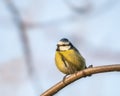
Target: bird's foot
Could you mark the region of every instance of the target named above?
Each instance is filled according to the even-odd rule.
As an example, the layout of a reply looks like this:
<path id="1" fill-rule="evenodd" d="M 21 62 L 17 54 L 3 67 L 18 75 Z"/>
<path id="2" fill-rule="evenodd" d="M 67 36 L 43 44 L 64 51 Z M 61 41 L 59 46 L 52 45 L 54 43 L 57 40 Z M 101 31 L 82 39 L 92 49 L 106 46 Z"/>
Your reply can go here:
<path id="1" fill-rule="evenodd" d="M 92 68 L 93 66 L 94 65 L 90 65 L 86 68 L 89 69 L 87 68 Z M 87 76 L 91 76 L 93 75 L 89 75 Z"/>
<path id="2" fill-rule="evenodd" d="M 93 66 L 94 65 L 90 65 L 86 68 L 92 68 Z"/>
<path id="3" fill-rule="evenodd" d="M 65 80 L 68 75 L 67 73 L 63 78 L 63 82 L 65 85 Z"/>

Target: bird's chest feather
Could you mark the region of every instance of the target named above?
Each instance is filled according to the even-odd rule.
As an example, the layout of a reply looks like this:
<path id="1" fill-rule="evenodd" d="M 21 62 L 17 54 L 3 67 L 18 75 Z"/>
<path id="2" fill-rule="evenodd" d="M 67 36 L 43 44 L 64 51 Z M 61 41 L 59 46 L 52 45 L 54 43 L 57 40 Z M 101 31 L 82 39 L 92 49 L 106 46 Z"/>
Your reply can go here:
<path id="1" fill-rule="evenodd" d="M 63 59 L 69 63 L 69 64 L 73 64 L 77 65 L 80 64 L 81 61 L 80 54 L 73 50 L 68 50 L 66 51 L 58 52 L 57 54 L 57 58 L 56 58 L 58 63 L 59 63 L 63 61 Z M 61 64 L 62 64 L 63 63 L 61 63 Z"/>
<path id="2" fill-rule="evenodd" d="M 76 51 L 72 50 L 66 50 L 68 51 L 61 52 L 61 53 L 66 60 L 72 63 L 77 63 L 79 61 L 80 57 L 78 53 Z"/>
<path id="3" fill-rule="evenodd" d="M 68 51 L 57 52 L 56 55 L 56 64 L 58 68 L 59 69 L 61 69 L 59 70 L 66 74 L 73 73 L 77 70 L 81 69 L 81 63 L 80 65 L 81 60 L 80 59 L 80 55 L 79 57 L 80 54 L 75 51 L 74 53 L 74 50 L 66 50 Z"/>

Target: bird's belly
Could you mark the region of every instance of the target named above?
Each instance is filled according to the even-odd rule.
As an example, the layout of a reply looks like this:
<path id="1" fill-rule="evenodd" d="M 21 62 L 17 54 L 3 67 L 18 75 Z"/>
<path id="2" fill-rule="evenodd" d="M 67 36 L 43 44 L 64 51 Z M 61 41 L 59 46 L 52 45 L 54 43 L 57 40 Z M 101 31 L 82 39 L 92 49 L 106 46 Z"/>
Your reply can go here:
<path id="1" fill-rule="evenodd" d="M 56 54 L 56 58 L 55 59 L 56 65 L 59 70 L 65 74 L 72 74 L 80 70 L 84 69 L 85 66 L 84 65 L 85 65 L 83 61 L 82 62 L 82 58 L 81 60 L 79 57 L 72 56 L 71 54 L 66 54 L 64 55 L 63 53 L 65 60 L 63 61 L 64 60 L 60 58 L 62 58 L 60 54 Z M 81 63 L 83 62 L 83 64 Z M 68 58 L 65 58 L 66 57 Z"/>
<path id="2" fill-rule="evenodd" d="M 65 74 L 71 74 L 77 72 L 77 69 L 73 64 L 69 63 L 66 62 L 66 64 L 62 62 L 60 63 L 59 61 L 57 64 L 58 69 Z"/>
<path id="3" fill-rule="evenodd" d="M 79 64 L 82 62 L 74 60 L 66 61 L 61 60 L 63 59 L 57 58 L 56 61 L 56 65 L 59 70 L 65 74 L 72 74 L 82 69 L 84 69 L 83 66 L 84 68 L 83 64 Z"/>

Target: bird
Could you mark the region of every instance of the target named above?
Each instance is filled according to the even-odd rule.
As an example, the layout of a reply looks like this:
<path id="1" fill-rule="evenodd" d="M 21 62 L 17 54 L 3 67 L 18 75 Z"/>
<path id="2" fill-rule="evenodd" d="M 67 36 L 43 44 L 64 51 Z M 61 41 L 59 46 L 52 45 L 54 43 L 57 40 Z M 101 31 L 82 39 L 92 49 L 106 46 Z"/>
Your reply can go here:
<path id="1" fill-rule="evenodd" d="M 66 38 L 62 38 L 57 44 L 57 46 L 55 54 L 55 63 L 58 69 L 63 73 L 67 75 L 73 74 L 77 72 L 86 68 L 87 68 L 86 65 L 85 59 L 84 58 L 80 53 L 77 48 L 75 48 L 71 42 Z"/>

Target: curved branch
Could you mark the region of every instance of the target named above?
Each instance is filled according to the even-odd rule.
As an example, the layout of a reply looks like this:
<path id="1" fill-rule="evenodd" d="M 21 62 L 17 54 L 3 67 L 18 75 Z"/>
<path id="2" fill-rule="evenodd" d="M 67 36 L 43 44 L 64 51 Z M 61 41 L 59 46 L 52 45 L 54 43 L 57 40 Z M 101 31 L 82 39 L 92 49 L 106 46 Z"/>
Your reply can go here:
<path id="1" fill-rule="evenodd" d="M 92 75 L 93 74 L 101 73 L 106 72 L 116 71 L 120 71 L 120 64 L 113 64 L 115 65 L 110 65 L 100 66 L 89 68 L 83 70 L 71 75 L 64 80 L 64 81 L 65 82 L 61 81 L 46 91 L 42 94 L 39 96 L 52 96 L 53 95 L 66 86 L 75 81 L 83 77 Z"/>

